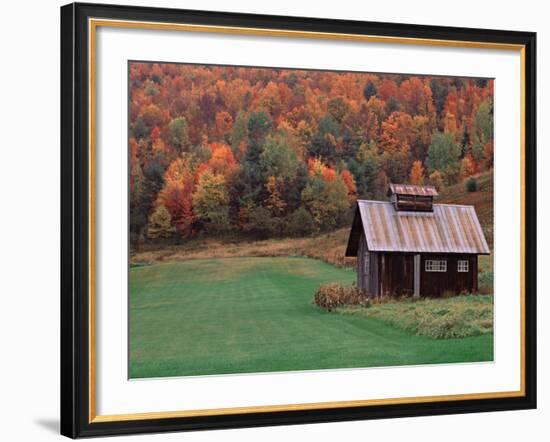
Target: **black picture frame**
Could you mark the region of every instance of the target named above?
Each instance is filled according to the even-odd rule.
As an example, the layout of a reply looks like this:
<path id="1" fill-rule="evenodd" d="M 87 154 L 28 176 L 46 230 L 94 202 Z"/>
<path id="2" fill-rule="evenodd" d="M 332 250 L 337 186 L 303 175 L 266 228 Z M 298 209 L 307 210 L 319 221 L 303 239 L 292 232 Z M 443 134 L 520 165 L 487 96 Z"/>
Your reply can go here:
<path id="1" fill-rule="evenodd" d="M 340 20 L 140 7 L 72 3 L 61 8 L 61 294 L 61 434 L 72 438 L 123 434 L 229 428 L 433 415 L 536 408 L 536 96 L 536 33 Z M 523 46 L 524 53 L 525 111 L 524 230 L 525 235 L 524 274 L 525 305 L 524 362 L 524 396 L 378 405 L 248 413 L 211 416 L 157 418 L 96 422 L 90 420 L 89 334 L 90 330 L 89 284 L 90 246 L 87 234 L 90 223 L 89 202 L 90 198 L 88 140 L 89 101 L 88 97 L 89 35 L 88 19 L 93 18 L 169 23 L 180 23 L 262 29 L 274 29 L 323 33 L 334 33 L 519 45 Z"/>

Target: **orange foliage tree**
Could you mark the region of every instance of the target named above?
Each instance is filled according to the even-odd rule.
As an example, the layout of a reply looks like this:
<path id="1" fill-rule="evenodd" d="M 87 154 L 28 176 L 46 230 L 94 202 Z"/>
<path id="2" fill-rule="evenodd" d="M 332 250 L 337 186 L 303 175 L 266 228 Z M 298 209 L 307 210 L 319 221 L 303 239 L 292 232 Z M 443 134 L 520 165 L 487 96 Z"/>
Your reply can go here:
<path id="1" fill-rule="evenodd" d="M 424 181 L 424 169 L 421 161 L 417 160 L 413 162 L 413 165 L 411 169 L 409 177 L 409 181 L 411 184 L 418 185 L 422 185 Z"/>
<path id="2" fill-rule="evenodd" d="M 180 235 L 184 236 L 188 235 L 193 221 L 192 200 L 192 194 L 194 187 L 194 178 L 187 165 L 181 157 L 172 162 L 166 171 L 164 178 L 165 183 L 157 198 L 157 205 L 164 205 L 170 214 L 172 223 Z"/>

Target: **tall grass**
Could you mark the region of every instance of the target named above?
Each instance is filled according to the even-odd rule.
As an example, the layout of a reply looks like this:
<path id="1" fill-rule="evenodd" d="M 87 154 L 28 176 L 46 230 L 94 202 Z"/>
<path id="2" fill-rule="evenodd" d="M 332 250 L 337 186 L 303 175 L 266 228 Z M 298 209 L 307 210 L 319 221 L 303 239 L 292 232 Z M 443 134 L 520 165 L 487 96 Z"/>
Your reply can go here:
<path id="1" fill-rule="evenodd" d="M 161 248 L 149 247 L 139 252 L 133 251 L 130 258 L 132 264 L 149 263 L 168 261 L 185 261 L 195 259 L 226 258 L 233 257 L 278 257 L 299 256 L 317 259 L 341 268 L 355 268 L 356 259 L 344 257 L 350 228 L 344 228 L 332 232 L 310 237 L 296 238 L 278 238 L 254 241 L 237 237 L 233 238 L 229 237 L 211 238 L 200 237 L 187 241 L 183 244 L 167 246 Z"/>
<path id="2" fill-rule="evenodd" d="M 368 308 L 363 308 L 352 306 L 335 309 L 338 313 L 346 315 L 357 315 L 379 319 L 396 327 L 413 333 L 419 336 L 427 336 L 438 339 L 460 338 L 485 334 L 493 332 L 493 295 L 460 295 L 443 299 L 436 299 L 422 298 L 418 300 L 407 298 L 379 303 L 370 303 Z"/>

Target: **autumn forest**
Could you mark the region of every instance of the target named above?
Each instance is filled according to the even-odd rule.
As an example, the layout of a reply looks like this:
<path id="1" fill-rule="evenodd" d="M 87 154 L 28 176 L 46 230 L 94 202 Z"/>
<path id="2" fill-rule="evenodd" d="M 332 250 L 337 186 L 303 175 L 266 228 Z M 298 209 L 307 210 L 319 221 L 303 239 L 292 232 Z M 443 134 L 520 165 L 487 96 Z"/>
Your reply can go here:
<path id="1" fill-rule="evenodd" d="M 350 212 L 356 199 L 384 199 L 389 183 L 431 184 L 442 189 L 493 167 L 493 80 L 482 79 L 219 66 L 130 62 L 129 66 L 130 236 L 133 249 L 145 244 L 178 243 L 199 235 L 236 235 L 246 238 L 305 236 L 336 229 L 350 222 Z"/>

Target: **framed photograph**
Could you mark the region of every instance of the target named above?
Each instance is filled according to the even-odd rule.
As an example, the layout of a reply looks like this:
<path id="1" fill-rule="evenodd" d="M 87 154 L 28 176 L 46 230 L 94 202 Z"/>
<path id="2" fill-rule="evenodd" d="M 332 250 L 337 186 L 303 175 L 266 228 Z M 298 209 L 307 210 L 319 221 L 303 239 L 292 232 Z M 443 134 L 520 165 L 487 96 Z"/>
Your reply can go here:
<path id="1" fill-rule="evenodd" d="M 73 437 L 288 424 L 536 408 L 536 214 L 535 70 L 535 33 L 89 4 L 72 4 L 61 7 L 61 433 Z"/>

